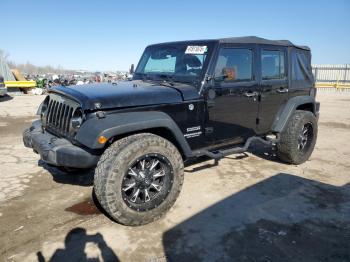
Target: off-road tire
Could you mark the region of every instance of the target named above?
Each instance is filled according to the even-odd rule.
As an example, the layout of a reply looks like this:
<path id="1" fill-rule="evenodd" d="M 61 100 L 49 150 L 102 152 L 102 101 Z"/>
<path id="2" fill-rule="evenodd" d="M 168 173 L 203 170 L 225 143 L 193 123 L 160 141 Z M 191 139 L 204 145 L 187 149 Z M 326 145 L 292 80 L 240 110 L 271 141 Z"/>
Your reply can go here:
<path id="1" fill-rule="evenodd" d="M 287 124 L 287 126 L 283 132 L 281 132 L 280 141 L 277 145 L 277 157 L 281 160 L 288 163 L 297 165 L 303 163 L 308 160 L 312 153 L 316 144 L 318 128 L 317 124 L 317 120 L 312 112 L 306 111 L 297 110 L 293 115 Z M 304 126 L 309 123 L 310 123 L 312 127 L 313 134 L 312 139 L 308 145 L 308 148 L 304 151 L 298 150 L 298 140 L 302 130 Z"/>
<path id="2" fill-rule="evenodd" d="M 129 136 L 116 141 L 110 146 L 106 150 L 100 159 L 95 170 L 94 185 L 94 190 L 96 197 L 104 210 L 109 214 L 112 219 L 124 225 L 135 226 L 146 224 L 155 221 L 164 215 L 174 204 L 181 190 L 183 182 L 183 160 L 177 148 L 169 141 L 159 136 L 148 133 L 142 133 Z M 167 158 L 172 167 L 173 173 L 173 182 L 170 190 L 166 197 L 160 205 L 148 211 L 139 212 L 129 207 L 122 197 L 122 180 L 131 163 L 140 156 L 154 153 L 161 154 Z"/>

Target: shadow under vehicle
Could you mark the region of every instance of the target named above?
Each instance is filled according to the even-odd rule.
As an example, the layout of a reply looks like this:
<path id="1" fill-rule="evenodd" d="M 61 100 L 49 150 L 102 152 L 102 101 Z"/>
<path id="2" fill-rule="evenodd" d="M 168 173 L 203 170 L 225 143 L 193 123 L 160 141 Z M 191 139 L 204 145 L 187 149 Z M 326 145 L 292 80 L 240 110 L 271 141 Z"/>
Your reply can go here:
<path id="1" fill-rule="evenodd" d="M 167 231 L 163 235 L 163 244 L 167 261 L 283 261 L 287 262 L 292 261 L 309 262 L 330 261 L 337 262 L 350 261 L 350 183 L 339 187 L 284 173 L 279 173 L 272 177 L 264 180 L 226 198 L 196 214 Z"/>

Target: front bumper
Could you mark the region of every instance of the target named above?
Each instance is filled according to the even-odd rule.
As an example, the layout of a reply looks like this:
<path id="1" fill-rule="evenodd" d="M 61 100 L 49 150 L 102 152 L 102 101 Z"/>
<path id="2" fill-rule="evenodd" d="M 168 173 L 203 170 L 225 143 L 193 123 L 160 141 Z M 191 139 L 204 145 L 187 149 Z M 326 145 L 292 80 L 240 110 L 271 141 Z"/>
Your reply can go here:
<path id="1" fill-rule="evenodd" d="M 49 133 L 42 130 L 41 123 L 38 119 L 37 121 L 33 122 L 32 126 L 24 131 L 23 136 L 23 141 L 25 146 L 33 149 L 36 153 L 40 154 L 41 159 L 45 162 L 52 165 L 59 166 L 77 168 L 90 168 L 96 166 L 97 163 L 100 157 L 99 155 L 94 155 L 87 151 L 79 147 L 74 145 L 66 139 L 59 138 Z"/>

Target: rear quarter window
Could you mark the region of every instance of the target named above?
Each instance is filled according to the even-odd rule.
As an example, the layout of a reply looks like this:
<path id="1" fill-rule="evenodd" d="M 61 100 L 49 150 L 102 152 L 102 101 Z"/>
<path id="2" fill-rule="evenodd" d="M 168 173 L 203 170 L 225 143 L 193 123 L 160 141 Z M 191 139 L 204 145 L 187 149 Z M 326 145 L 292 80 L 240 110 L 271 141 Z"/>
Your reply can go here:
<path id="1" fill-rule="evenodd" d="M 311 55 L 309 51 L 297 49 L 292 49 L 291 54 L 291 88 L 304 88 L 313 86 L 314 82 L 314 79 L 312 74 L 311 61 Z"/>

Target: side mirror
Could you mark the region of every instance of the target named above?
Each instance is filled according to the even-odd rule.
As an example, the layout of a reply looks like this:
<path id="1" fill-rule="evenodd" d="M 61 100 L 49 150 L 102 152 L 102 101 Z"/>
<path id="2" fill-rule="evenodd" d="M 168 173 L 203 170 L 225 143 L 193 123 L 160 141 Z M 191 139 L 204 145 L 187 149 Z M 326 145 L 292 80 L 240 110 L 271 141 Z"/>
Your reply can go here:
<path id="1" fill-rule="evenodd" d="M 235 68 L 223 68 L 223 74 L 224 80 L 229 81 L 235 80 L 236 78 L 236 72 Z"/>
<path id="2" fill-rule="evenodd" d="M 235 68 L 224 68 L 222 69 L 222 73 L 221 75 L 213 76 L 208 76 L 207 81 L 208 83 L 210 80 L 219 81 L 232 81 L 236 79 L 236 72 Z"/>

